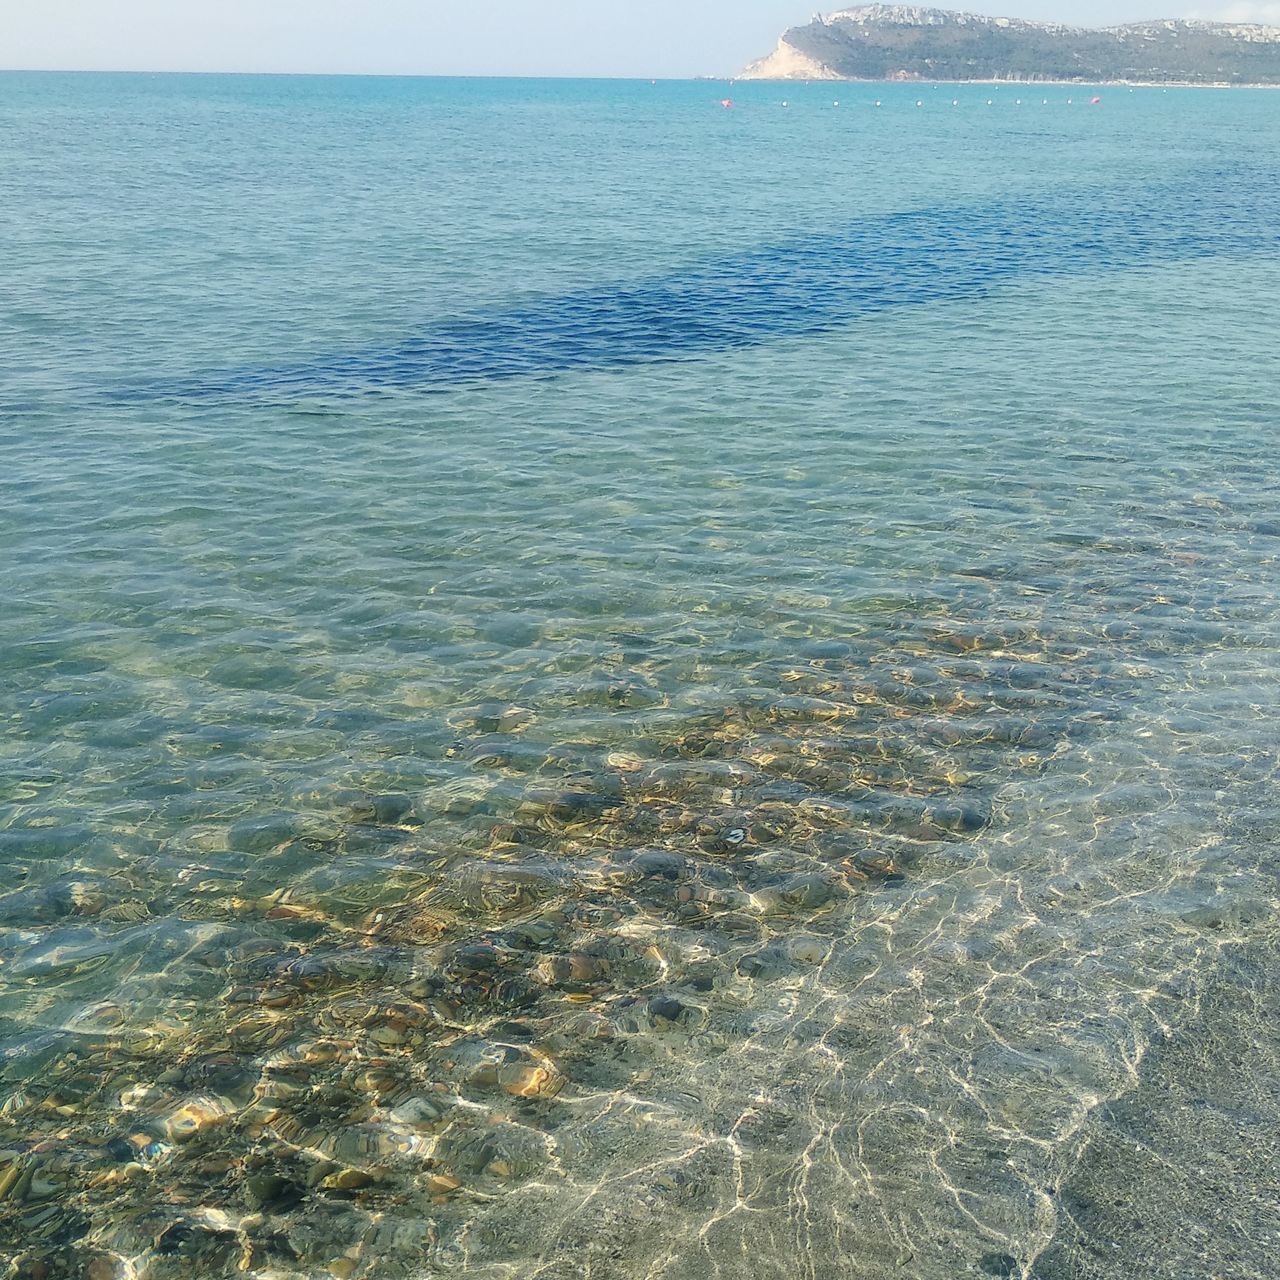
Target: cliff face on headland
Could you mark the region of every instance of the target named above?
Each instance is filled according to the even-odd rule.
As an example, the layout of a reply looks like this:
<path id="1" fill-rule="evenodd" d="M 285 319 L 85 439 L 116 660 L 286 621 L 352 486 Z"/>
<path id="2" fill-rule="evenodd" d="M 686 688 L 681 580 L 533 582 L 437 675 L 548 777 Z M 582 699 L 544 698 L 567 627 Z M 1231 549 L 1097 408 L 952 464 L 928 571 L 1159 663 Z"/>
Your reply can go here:
<path id="1" fill-rule="evenodd" d="M 1255 25 L 1166 20 L 1137 23 L 1103 29 L 1089 29 L 912 6 L 872 4 L 816 17 L 808 24 L 787 29 L 773 53 L 749 65 L 740 75 L 745 79 L 908 80 L 968 81 L 974 80 L 1280 85 L 1280 29 Z"/>

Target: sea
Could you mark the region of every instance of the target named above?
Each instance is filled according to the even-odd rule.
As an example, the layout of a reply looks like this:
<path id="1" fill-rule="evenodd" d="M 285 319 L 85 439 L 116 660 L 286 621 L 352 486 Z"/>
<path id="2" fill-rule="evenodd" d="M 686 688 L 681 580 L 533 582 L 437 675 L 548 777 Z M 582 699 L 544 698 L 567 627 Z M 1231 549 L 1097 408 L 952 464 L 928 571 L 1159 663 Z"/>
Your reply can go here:
<path id="1" fill-rule="evenodd" d="M 16 1280 L 436 1280 L 1131 1280 L 1267 1280 L 1280 1242 L 1279 706 L 1280 96 L 1266 91 L 1063 85 L 804 84 L 10 73 L 0 77 L 0 1262 Z"/>

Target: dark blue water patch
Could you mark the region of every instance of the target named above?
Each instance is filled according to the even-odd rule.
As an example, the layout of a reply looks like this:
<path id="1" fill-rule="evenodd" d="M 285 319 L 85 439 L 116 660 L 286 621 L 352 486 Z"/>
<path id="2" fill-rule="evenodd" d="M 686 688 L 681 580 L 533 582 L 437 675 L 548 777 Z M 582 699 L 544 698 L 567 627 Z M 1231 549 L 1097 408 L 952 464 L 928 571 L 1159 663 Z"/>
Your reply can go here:
<path id="1" fill-rule="evenodd" d="M 1280 174 L 1198 174 L 1184 182 L 1156 187 L 1063 192 L 979 205 L 930 208 L 864 219 L 843 227 L 735 252 L 660 276 L 534 298 L 511 306 L 440 320 L 391 345 L 290 365 L 215 372 L 114 388 L 106 394 L 112 402 L 358 394 L 383 389 L 441 390 L 504 379 L 553 376 L 565 372 L 615 369 L 734 351 L 790 337 L 822 334 L 890 309 L 985 297 L 1016 280 L 1049 280 L 1233 255 L 1271 253 L 1280 248 Z"/>

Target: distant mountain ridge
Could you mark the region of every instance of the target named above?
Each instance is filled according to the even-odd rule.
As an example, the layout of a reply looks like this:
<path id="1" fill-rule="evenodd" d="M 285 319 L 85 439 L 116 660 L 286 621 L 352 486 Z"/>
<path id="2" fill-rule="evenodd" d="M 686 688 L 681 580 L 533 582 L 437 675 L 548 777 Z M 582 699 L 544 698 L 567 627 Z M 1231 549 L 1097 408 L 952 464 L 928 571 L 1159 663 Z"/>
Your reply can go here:
<path id="1" fill-rule="evenodd" d="M 997 81 L 1061 81 L 1082 83 L 1280 85 L 1280 28 L 1251 24 L 1177 20 L 1159 20 L 1093 29 L 908 5 L 870 4 L 815 17 L 810 23 L 785 30 L 774 53 L 748 65 L 739 78 L 765 79 Z"/>

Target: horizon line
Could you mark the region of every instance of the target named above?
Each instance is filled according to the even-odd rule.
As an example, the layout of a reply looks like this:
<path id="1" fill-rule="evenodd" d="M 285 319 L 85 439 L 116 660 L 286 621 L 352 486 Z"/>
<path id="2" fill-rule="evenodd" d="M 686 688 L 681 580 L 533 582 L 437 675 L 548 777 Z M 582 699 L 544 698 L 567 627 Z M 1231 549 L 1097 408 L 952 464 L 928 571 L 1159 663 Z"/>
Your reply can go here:
<path id="1" fill-rule="evenodd" d="M 972 86 L 1033 88 L 1054 86 L 1120 88 L 1257 89 L 1280 90 L 1280 82 L 1176 81 L 1105 80 L 957 79 L 875 79 L 801 80 L 749 77 L 733 74 L 659 75 L 647 75 L 402 72 L 378 71 L 246 71 L 175 69 L 23 67 L 0 67 L 0 75 L 223 77 L 262 78 L 369 79 L 580 82 L 660 84 L 726 83 L 736 85 L 767 85 L 796 88 L 872 85 L 884 87 L 920 88 L 925 85 L 960 87 Z"/>
<path id="2" fill-rule="evenodd" d="M 441 79 L 582 80 L 657 82 L 686 82 L 728 80 L 738 80 L 736 75 L 703 73 L 687 75 L 530 73 L 500 72 L 405 72 L 383 71 L 302 71 L 154 68 L 0 67 L 0 75 L 16 74 L 95 75 L 183 75 L 345 78 Z"/>

